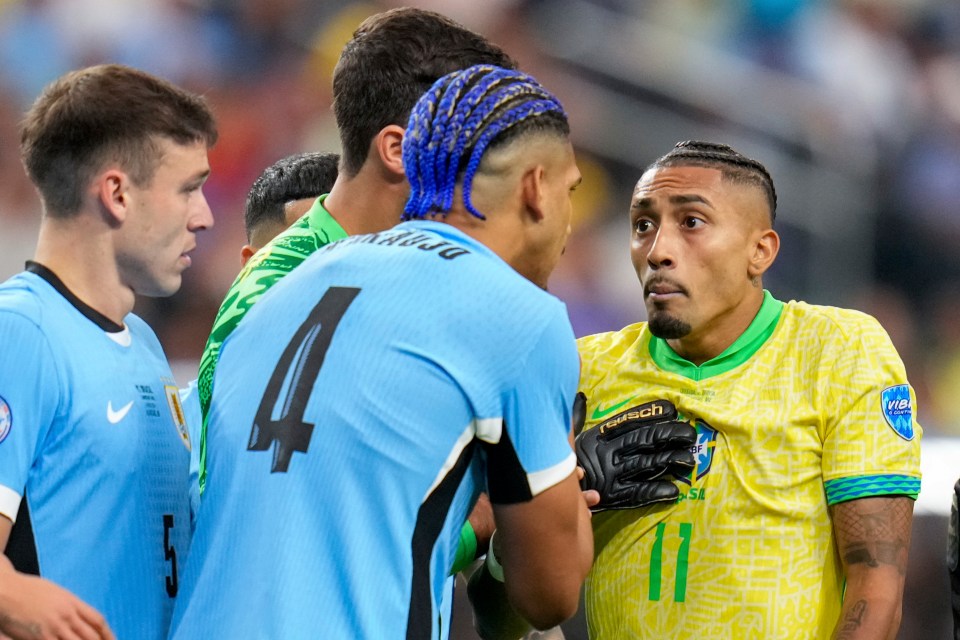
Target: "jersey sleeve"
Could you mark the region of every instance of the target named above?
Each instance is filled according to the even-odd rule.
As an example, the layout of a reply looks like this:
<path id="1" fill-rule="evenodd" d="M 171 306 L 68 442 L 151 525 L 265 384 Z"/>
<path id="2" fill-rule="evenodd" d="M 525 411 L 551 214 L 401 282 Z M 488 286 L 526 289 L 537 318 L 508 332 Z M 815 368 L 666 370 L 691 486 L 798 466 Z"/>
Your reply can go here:
<path id="1" fill-rule="evenodd" d="M 0 513 L 14 522 L 24 492 L 29 471 L 40 452 L 60 404 L 59 379 L 52 350 L 44 334 L 34 322 L 18 313 L 0 311 L 0 374 Z"/>
<path id="2" fill-rule="evenodd" d="M 899 495 L 916 498 L 920 489 L 920 448 L 921 428 L 916 419 L 915 393 L 908 383 L 904 366 L 888 336 L 876 320 L 867 316 L 859 316 L 861 320 L 845 339 L 828 346 L 833 356 L 825 379 L 828 383 L 819 391 L 825 395 L 826 413 L 824 419 L 823 474 L 828 505 L 865 497 Z"/>
<path id="3" fill-rule="evenodd" d="M 567 477 L 575 469 L 575 457 L 569 442 L 572 406 L 579 376 L 579 361 L 572 329 L 563 312 L 552 315 L 521 367 L 521 377 L 505 391 L 503 421 L 499 437 L 495 442 L 485 441 L 487 461 L 487 488 L 492 503 L 502 504 L 525 502 Z"/>
<path id="4" fill-rule="evenodd" d="M 196 380 L 192 380 L 185 388 L 179 389 L 179 395 L 190 440 L 189 490 L 191 511 L 191 532 L 195 524 L 200 501 L 199 484 L 199 433 L 202 420 Z"/>

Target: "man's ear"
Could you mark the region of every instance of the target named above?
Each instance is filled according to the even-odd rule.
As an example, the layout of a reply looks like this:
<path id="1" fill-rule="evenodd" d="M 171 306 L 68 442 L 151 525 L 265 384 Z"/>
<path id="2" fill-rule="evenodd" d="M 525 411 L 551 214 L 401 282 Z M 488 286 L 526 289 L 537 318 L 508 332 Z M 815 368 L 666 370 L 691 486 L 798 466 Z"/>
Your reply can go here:
<path id="1" fill-rule="evenodd" d="M 538 164 L 531 167 L 521 176 L 521 197 L 524 210 L 528 212 L 533 222 L 539 223 L 544 217 L 544 167 Z"/>
<path id="2" fill-rule="evenodd" d="M 404 181 L 405 177 L 402 159 L 402 143 L 405 131 L 403 127 L 391 124 L 380 130 L 373 140 L 373 149 L 377 154 L 381 163 L 390 174 Z"/>
<path id="3" fill-rule="evenodd" d="M 129 188 L 131 183 L 128 175 L 124 172 L 117 169 L 108 169 L 97 175 L 91 185 L 91 189 L 106 218 L 111 226 L 119 226 L 125 221 L 129 211 L 130 201 Z"/>
<path id="4" fill-rule="evenodd" d="M 758 233 L 754 240 L 752 252 L 748 266 L 748 275 L 751 279 L 762 275 L 767 271 L 774 261 L 779 251 L 780 241 L 778 234 L 771 228 L 756 232 Z"/>
<path id="5" fill-rule="evenodd" d="M 249 244 L 244 244 L 241 249 L 241 268 L 245 266 L 251 257 L 256 253 L 257 249 Z"/>

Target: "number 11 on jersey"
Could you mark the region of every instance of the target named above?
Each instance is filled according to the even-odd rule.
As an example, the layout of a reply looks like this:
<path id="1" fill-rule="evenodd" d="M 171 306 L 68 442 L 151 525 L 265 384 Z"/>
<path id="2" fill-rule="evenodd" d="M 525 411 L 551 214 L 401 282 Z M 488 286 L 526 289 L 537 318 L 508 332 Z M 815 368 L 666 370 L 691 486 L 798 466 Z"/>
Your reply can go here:
<path id="1" fill-rule="evenodd" d="M 692 523 L 679 523 L 679 533 L 680 543 L 677 553 L 675 583 L 674 588 L 674 602 L 681 603 L 685 601 L 688 570 L 689 550 L 693 527 Z M 649 575 L 649 600 L 658 602 L 661 598 L 661 588 L 663 573 L 663 546 L 668 524 L 662 521 L 657 526 L 654 543 L 651 554 L 651 565 Z"/>

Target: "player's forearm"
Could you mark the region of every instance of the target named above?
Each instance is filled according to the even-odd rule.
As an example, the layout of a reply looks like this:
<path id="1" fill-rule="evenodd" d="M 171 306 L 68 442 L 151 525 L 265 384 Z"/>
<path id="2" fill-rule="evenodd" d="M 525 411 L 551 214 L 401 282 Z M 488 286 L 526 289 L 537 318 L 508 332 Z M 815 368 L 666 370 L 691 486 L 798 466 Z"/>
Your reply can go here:
<path id="1" fill-rule="evenodd" d="M 833 636 L 836 640 L 877 639 L 894 639 L 900 624 L 902 600 L 907 567 L 912 517 L 913 501 L 906 496 L 862 498 L 834 505 L 831 509 L 838 549 L 846 578 L 844 605 Z"/>
<path id="2" fill-rule="evenodd" d="M 896 637 L 901 621 L 901 603 L 899 599 L 893 600 L 867 596 L 848 592 L 845 596 L 843 609 L 832 637 L 836 640 L 892 640 Z"/>
<path id="3" fill-rule="evenodd" d="M 489 499 L 485 493 L 481 493 L 476 504 L 468 517 L 468 521 L 472 527 L 476 541 L 476 555 L 480 556 L 486 553 L 488 549 L 490 539 L 495 529 L 496 525 L 494 519 L 492 506 Z"/>
<path id="4" fill-rule="evenodd" d="M 468 583 L 467 593 L 473 609 L 474 628 L 482 640 L 516 640 L 526 634 L 532 628 L 528 622 L 513 609 L 509 602 L 504 583 L 491 576 L 486 561 L 471 576 Z"/>
<path id="5" fill-rule="evenodd" d="M 11 591 L 16 589 L 17 579 L 19 574 L 7 556 L 0 551 L 0 629 L 3 625 L 4 614 L 7 613 L 5 604 L 8 602 Z"/>
<path id="6" fill-rule="evenodd" d="M 38 633 L 39 629 L 26 623 L 20 619 L 20 614 L 14 601 L 14 596 L 19 584 L 18 578 L 19 574 L 6 556 L 0 553 L 0 640 L 4 640 L 19 632 Z"/>
<path id="7" fill-rule="evenodd" d="M 453 566 L 449 575 L 455 575 L 466 568 L 476 560 L 487 552 L 490 539 L 495 529 L 492 507 L 486 494 L 481 493 L 475 506 L 461 530 Z"/>
<path id="8" fill-rule="evenodd" d="M 592 515 L 585 502 L 578 515 L 578 554 L 580 574 L 580 583 L 582 584 L 592 567 L 594 556 L 594 542 L 592 522 Z"/>
<path id="9" fill-rule="evenodd" d="M 589 525 L 590 515 L 575 476 L 571 475 L 542 492 L 528 502 L 493 506 L 498 527 L 493 546 L 500 545 L 497 553 L 503 564 L 507 593 L 512 607 L 536 628 L 545 629 L 561 623 L 576 612 L 581 586 L 592 561 L 592 531 Z"/>
<path id="10" fill-rule="evenodd" d="M 593 558 L 593 536 L 588 509 L 577 496 L 581 503 L 574 523 L 569 524 L 565 535 L 553 541 L 544 535 L 531 537 L 534 546 L 545 551 L 539 561 L 529 562 L 534 553 L 533 549 L 524 552 L 525 558 L 519 562 L 516 556 L 505 560 L 507 579 L 507 592 L 513 607 L 537 629 L 546 629 L 559 624 L 575 614 L 578 605 L 580 588 L 591 567 Z"/>

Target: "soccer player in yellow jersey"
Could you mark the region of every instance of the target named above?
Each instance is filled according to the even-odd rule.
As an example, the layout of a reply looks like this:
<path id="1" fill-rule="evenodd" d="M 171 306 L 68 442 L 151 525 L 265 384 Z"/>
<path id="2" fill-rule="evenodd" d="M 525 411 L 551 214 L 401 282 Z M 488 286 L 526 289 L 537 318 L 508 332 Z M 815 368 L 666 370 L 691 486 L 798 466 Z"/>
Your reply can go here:
<path id="1" fill-rule="evenodd" d="M 698 431 L 694 471 L 678 480 L 679 500 L 643 508 L 605 511 L 594 516 L 596 560 L 585 590 L 591 639 L 748 639 L 895 638 L 899 626 L 913 506 L 920 488 L 920 426 L 915 422 L 914 397 L 901 361 L 885 331 L 873 317 L 851 310 L 778 300 L 762 288 L 762 277 L 778 255 L 779 237 L 772 228 L 777 198 L 767 169 L 725 145 L 685 141 L 650 166 L 638 181 L 631 203 L 631 256 L 642 286 L 649 321 L 579 340 L 582 363 L 581 391 L 588 397 L 585 429 L 594 428 L 639 405 L 655 399 L 669 400 Z"/>

